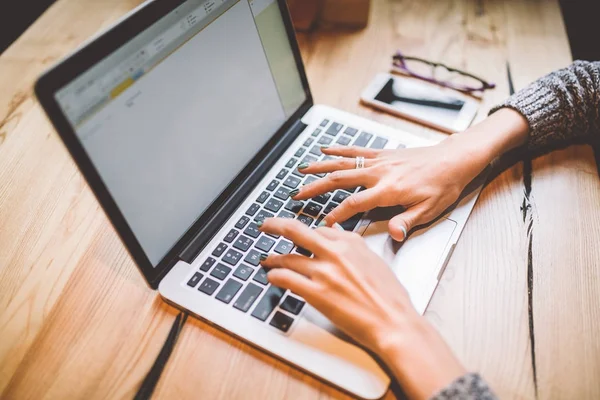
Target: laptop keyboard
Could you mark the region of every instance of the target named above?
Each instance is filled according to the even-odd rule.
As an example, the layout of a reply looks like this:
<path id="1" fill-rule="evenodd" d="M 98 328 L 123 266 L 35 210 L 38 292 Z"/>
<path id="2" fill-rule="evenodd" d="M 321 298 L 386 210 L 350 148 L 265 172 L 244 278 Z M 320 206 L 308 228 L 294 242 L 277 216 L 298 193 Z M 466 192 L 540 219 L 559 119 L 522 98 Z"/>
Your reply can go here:
<path id="1" fill-rule="evenodd" d="M 303 143 L 276 176 L 264 189 L 235 225 L 214 248 L 210 256 L 206 257 L 187 282 L 187 286 L 196 289 L 202 295 L 211 296 L 243 313 L 248 313 L 258 320 L 265 322 L 283 332 L 288 332 L 305 305 L 305 301 L 293 293 L 269 284 L 267 270 L 259 265 L 261 253 L 289 254 L 295 253 L 311 257 L 311 253 L 285 239 L 260 232 L 256 222 L 272 217 L 295 218 L 314 229 L 328 213 L 359 188 L 340 190 L 320 195 L 308 200 L 298 201 L 289 198 L 289 192 L 322 177 L 327 174 L 305 175 L 296 170 L 301 162 L 311 163 L 335 158 L 321 154 L 320 146 L 333 144 L 340 145 L 353 145 L 381 149 L 387 144 L 387 139 L 332 121 L 325 119 Z M 363 215 L 358 214 L 341 224 L 345 230 L 353 231 Z"/>

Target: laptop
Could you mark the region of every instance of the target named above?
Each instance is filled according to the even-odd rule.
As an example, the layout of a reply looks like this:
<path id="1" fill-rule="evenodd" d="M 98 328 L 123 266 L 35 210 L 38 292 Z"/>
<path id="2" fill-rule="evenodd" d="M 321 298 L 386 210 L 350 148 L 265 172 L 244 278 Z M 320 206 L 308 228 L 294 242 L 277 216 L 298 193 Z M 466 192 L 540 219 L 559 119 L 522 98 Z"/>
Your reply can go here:
<path id="1" fill-rule="evenodd" d="M 260 233 L 255 222 L 268 217 L 296 218 L 312 228 L 354 190 L 339 190 L 302 203 L 289 199 L 288 192 L 323 176 L 305 176 L 296 169 L 299 163 L 323 160 L 320 145 L 351 145 L 375 148 L 423 147 L 434 143 L 337 109 L 313 102 L 285 0 L 157 0 L 144 3 L 46 72 L 35 84 L 37 97 L 148 284 L 168 302 L 289 363 L 356 396 L 369 399 L 382 397 L 391 381 L 377 362 L 296 294 L 271 285 L 259 263 L 260 252 L 285 254 L 303 251 L 285 239 Z M 374 218 L 375 212 L 355 216 L 342 224 L 344 229 L 362 234 L 372 250 L 382 256 L 406 287 L 417 310 L 423 314 L 476 200 L 477 190 L 450 212 L 400 245 L 389 238 L 385 218 Z"/>

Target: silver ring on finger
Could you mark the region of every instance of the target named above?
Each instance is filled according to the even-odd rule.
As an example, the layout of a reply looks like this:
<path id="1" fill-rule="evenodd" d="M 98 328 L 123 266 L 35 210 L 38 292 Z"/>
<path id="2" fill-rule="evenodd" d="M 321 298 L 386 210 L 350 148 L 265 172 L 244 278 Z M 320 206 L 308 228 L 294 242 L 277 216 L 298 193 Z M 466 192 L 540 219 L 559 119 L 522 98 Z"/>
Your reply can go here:
<path id="1" fill-rule="evenodd" d="M 355 169 L 363 169 L 365 166 L 365 158 L 361 156 L 359 156 L 355 158 Z"/>

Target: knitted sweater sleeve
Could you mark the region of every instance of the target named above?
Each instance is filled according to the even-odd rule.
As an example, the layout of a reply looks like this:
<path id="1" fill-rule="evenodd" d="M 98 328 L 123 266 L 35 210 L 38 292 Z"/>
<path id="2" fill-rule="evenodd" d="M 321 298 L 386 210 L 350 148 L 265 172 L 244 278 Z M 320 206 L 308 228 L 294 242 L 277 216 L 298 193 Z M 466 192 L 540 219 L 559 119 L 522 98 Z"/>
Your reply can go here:
<path id="1" fill-rule="evenodd" d="M 510 97 L 502 104 L 492 109 L 491 113 L 503 107 L 512 108 L 524 116 L 528 122 L 530 129 L 527 146 L 531 151 L 542 152 L 554 148 L 563 147 L 575 141 L 584 140 L 600 139 L 600 61 L 591 62 L 583 61 L 576 61 L 571 66 L 551 73 L 539 79 Z"/>

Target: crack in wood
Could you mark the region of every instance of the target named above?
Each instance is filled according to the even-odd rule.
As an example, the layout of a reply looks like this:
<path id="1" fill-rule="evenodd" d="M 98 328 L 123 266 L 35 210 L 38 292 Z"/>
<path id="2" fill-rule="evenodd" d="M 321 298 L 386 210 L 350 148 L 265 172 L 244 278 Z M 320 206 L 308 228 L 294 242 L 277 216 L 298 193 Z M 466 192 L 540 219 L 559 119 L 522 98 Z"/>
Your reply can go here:
<path id="1" fill-rule="evenodd" d="M 188 317 L 188 312 L 180 312 L 175 319 L 163 346 L 151 368 L 147 374 L 134 397 L 135 400 L 143 400 L 150 399 L 155 389 L 173 350 L 177 342 L 180 333 Z"/>

